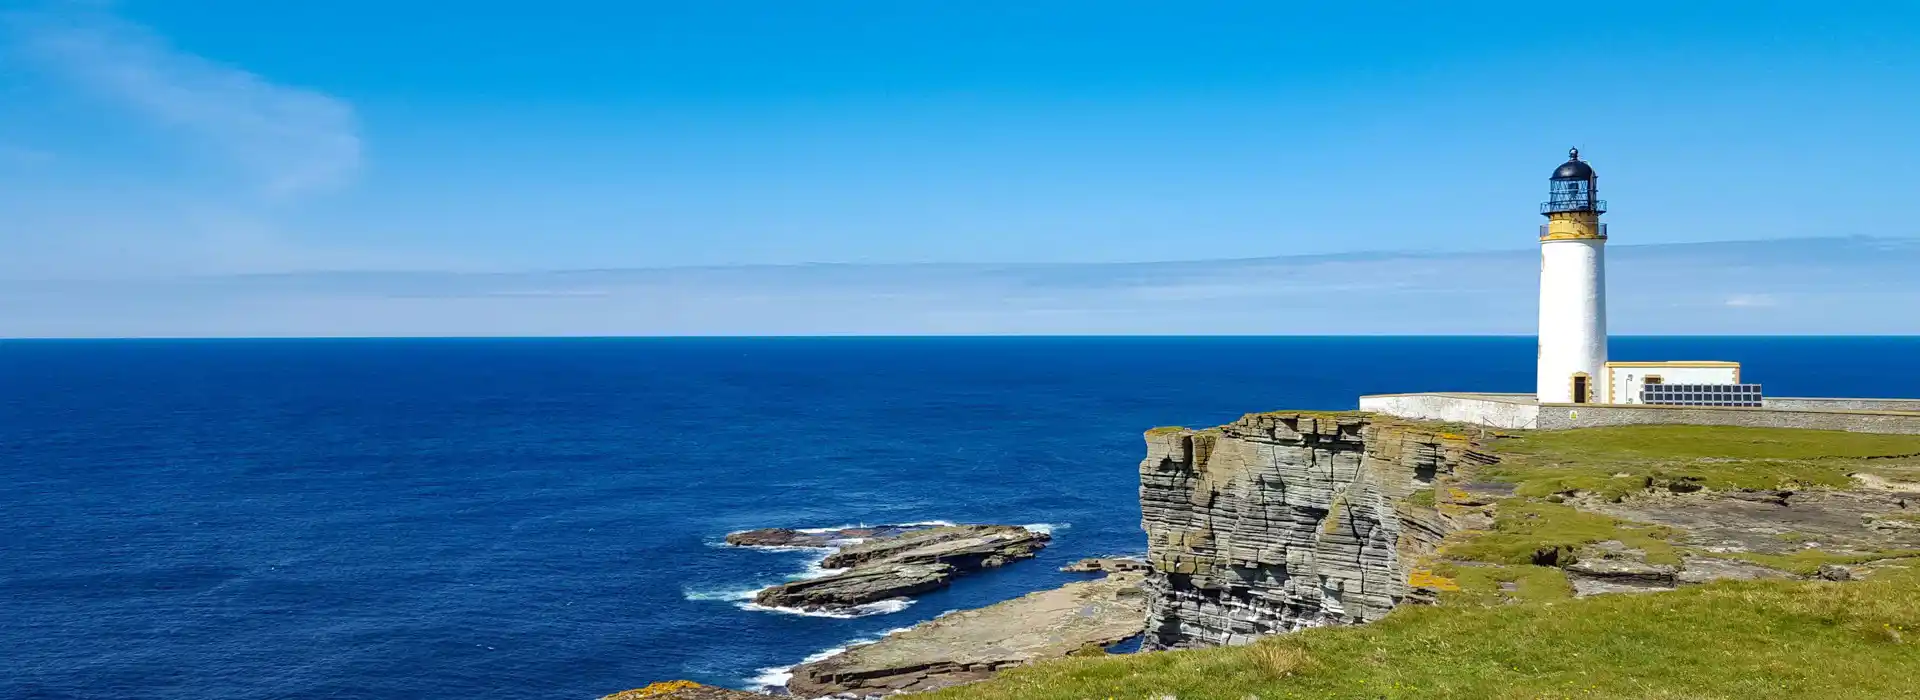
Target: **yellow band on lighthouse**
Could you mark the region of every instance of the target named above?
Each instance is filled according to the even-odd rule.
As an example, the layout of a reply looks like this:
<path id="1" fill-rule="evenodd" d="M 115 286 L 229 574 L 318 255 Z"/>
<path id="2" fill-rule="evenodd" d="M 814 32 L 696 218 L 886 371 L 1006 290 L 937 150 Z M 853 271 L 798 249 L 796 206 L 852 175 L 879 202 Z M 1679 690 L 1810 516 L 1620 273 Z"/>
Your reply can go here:
<path id="1" fill-rule="evenodd" d="M 1592 212 L 1558 212 L 1550 214 L 1545 234 L 1540 237 L 1540 241 L 1596 239 L 1606 239 L 1599 224 L 1599 214 Z"/>

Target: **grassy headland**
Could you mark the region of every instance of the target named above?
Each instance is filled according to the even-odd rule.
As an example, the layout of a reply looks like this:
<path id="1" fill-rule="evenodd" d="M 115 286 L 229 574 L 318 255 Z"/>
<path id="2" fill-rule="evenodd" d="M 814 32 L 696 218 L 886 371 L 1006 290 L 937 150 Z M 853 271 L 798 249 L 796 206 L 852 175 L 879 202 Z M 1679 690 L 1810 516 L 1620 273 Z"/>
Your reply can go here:
<path id="1" fill-rule="evenodd" d="M 1316 629 L 1269 638 L 1251 646 L 1058 661 L 1012 670 L 990 681 L 929 694 L 929 700 L 1063 700 L 1176 697 L 1182 700 L 1226 700 L 1302 698 L 1670 698 L 1911 697 L 1920 674 L 1920 568 L 1888 569 L 1863 582 L 1754 581 L 1718 583 L 1655 594 L 1623 594 L 1489 606 L 1406 607 L 1369 626 Z"/>
<path id="2" fill-rule="evenodd" d="M 1807 550 L 1790 554 L 1716 553 L 1688 547 L 1674 528 L 1627 521 L 1578 506 L 1705 491 L 1844 489 L 1862 472 L 1897 481 L 1920 481 L 1920 437 L 1719 427 L 1637 426 L 1557 432 L 1524 433 L 1485 440 L 1500 461 L 1408 499 L 1409 505 L 1481 517 L 1486 526 L 1452 535 L 1412 583 L 1439 591 L 1440 606 L 1404 606 L 1371 626 L 1310 629 L 1243 647 L 1062 660 L 1009 671 L 990 681 L 930 694 L 931 700 L 1054 700 L 1160 698 L 1234 700 L 1296 698 L 1686 698 L 1913 697 L 1920 674 L 1920 551 L 1894 550 L 1865 554 Z M 1576 599 L 1563 567 L 1582 546 L 1616 541 L 1653 564 L 1678 564 L 1683 554 L 1737 558 L 1791 574 L 1810 575 L 1823 564 L 1877 563 L 1867 580 L 1842 583 L 1800 580 L 1724 581 L 1657 593 L 1605 595 Z M 1468 481 L 1511 484 L 1511 496 L 1484 499 L 1453 487 Z"/>

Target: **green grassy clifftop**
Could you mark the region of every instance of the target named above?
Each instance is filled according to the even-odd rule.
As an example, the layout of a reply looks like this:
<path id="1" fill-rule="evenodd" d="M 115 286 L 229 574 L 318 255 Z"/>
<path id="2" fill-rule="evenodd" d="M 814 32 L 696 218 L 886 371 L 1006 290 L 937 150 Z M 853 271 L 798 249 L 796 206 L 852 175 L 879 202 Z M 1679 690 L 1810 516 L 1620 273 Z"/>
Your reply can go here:
<path id="1" fill-rule="evenodd" d="M 1377 439 L 1361 457 L 1323 449 L 1354 434 L 1353 427 L 1288 433 L 1267 413 L 1185 445 L 1210 449 L 1253 426 L 1268 431 L 1256 447 L 1229 446 L 1233 469 L 1257 476 L 1197 495 L 1237 494 L 1240 509 L 1288 486 L 1275 477 L 1305 479 L 1320 463 L 1336 470 L 1330 493 L 1387 495 L 1404 515 L 1399 526 L 1432 520 L 1443 537 L 1435 546 L 1398 550 L 1406 601 L 1371 625 L 1323 627 L 1263 638 L 1251 645 L 1056 661 L 1006 672 L 993 680 L 931 694 L 936 699 L 1220 698 L 1685 698 L 1912 697 L 1920 674 L 1920 506 L 1920 437 L 1693 426 L 1646 426 L 1498 435 L 1447 426 L 1398 427 L 1393 446 L 1427 456 L 1384 455 Z M 1364 461 L 1383 458 L 1410 466 L 1461 454 L 1491 454 L 1498 461 L 1445 458 L 1431 478 L 1407 482 Z M 1187 481 L 1216 483 L 1225 473 L 1188 468 Z M 1334 513 L 1363 498 L 1307 505 Z M 1257 553 L 1258 561 L 1289 562 L 1283 551 Z M 1163 464 L 1195 464 L 1194 455 L 1172 454 Z M 1392 525 L 1374 508 L 1368 527 Z M 1162 441 L 1191 433 L 1158 430 Z M 1328 425 L 1353 421 L 1343 413 Z"/>

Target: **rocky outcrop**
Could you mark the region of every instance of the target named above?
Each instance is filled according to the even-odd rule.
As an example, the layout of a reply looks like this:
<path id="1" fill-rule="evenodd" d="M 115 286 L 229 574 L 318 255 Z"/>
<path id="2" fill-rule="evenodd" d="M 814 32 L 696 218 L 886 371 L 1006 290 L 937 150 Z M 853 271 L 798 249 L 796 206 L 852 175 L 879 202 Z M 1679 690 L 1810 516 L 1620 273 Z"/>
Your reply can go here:
<path id="1" fill-rule="evenodd" d="M 1494 461 L 1465 438 L 1366 414 L 1273 413 L 1252 415 L 1212 430 L 1158 429 L 1146 433 L 1147 456 L 1140 466 L 1143 525 L 1149 540 L 1148 617 L 1143 649 L 1243 644 L 1259 636 L 1319 625 L 1361 623 L 1379 619 L 1409 595 L 1409 562 L 1430 551 L 1454 525 L 1431 507 L 1411 507 L 1402 500 L 1463 466 Z"/>
<path id="2" fill-rule="evenodd" d="M 867 539 L 847 545 L 825 558 L 821 566 L 833 569 L 848 569 L 828 576 L 785 583 L 758 592 L 755 604 L 814 611 L 846 609 L 893 598 L 915 595 L 945 587 L 955 576 L 1034 556 L 1050 539 L 1049 535 L 1015 526 L 997 525 L 962 525 L 910 530 Z"/>
<path id="3" fill-rule="evenodd" d="M 1063 572 L 1078 573 L 1101 572 L 1112 573 L 1145 571 L 1150 568 L 1144 560 L 1136 559 L 1112 557 L 1114 558 L 1086 558 L 1064 566 L 1058 569 Z"/>
<path id="4" fill-rule="evenodd" d="M 1648 563 L 1645 552 L 1628 548 L 1623 542 L 1608 540 L 1580 548 L 1564 568 L 1577 597 L 1604 593 L 1647 592 L 1672 589 L 1680 582 L 1678 566 Z"/>
<path id="5" fill-rule="evenodd" d="M 856 696 L 927 690 L 985 679 L 997 671 L 1042 660 L 1102 649 L 1141 634 L 1147 604 L 1140 588 L 1144 573 L 1117 573 L 1098 580 L 1078 582 L 979 609 L 948 614 L 867 645 L 859 646 L 824 660 L 795 667 L 787 687 L 794 696 L 805 697 L 844 694 Z"/>
<path id="6" fill-rule="evenodd" d="M 878 562 L 926 564 L 937 563 L 949 564 L 962 572 L 999 566 L 1012 561 L 1031 557 L 1051 540 L 1049 535 L 1017 526 L 1001 525 L 964 525 L 938 527 L 868 540 L 847 546 L 823 560 L 822 567 L 843 568 Z"/>
<path id="7" fill-rule="evenodd" d="M 914 564 L 880 563 L 855 568 L 847 572 L 783 584 L 760 591 L 755 597 L 755 603 L 762 606 L 814 610 L 832 610 L 849 608 L 894 598 L 911 596 L 945 587 L 956 573 L 954 567 L 944 564 Z"/>

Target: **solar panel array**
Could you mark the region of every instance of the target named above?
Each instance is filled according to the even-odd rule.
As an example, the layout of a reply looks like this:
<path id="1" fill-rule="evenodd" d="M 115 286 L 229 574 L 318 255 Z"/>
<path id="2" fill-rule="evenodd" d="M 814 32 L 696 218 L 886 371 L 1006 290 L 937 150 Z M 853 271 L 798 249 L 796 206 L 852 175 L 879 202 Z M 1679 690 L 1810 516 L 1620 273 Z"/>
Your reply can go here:
<path id="1" fill-rule="evenodd" d="M 1642 388 L 1642 403 L 1653 405 L 1724 407 L 1762 407 L 1763 401 L 1760 384 L 1647 384 Z"/>

